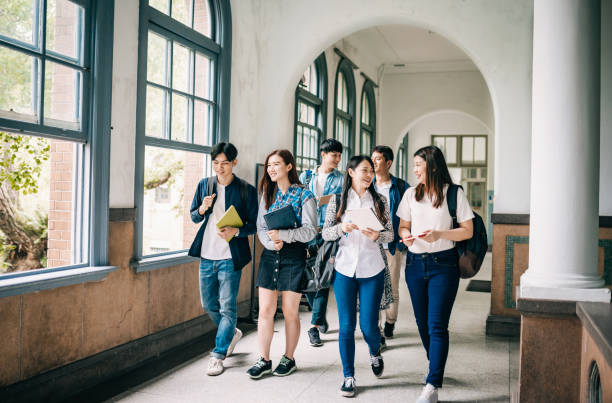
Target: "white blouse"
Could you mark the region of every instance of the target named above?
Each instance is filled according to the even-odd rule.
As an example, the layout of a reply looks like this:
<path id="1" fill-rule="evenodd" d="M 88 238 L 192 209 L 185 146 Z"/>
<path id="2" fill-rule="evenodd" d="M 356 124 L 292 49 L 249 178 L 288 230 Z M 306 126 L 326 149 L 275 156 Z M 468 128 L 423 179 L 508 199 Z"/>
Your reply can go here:
<path id="1" fill-rule="evenodd" d="M 402 219 L 411 223 L 411 235 L 416 236 L 428 230 L 447 230 L 452 229 L 452 218 L 449 214 L 446 194 L 449 186 L 446 184 L 443 191 L 444 195 L 444 200 L 439 208 L 434 208 L 429 196 L 425 195 L 421 201 L 417 202 L 415 198 L 415 193 L 416 187 L 411 187 L 405 192 L 399 205 L 396 214 Z M 412 253 L 430 253 L 442 251 L 450 249 L 455 246 L 455 242 L 450 240 L 440 238 L 432 244 L 421 239 L 416 239 L 409 249 Z M 457 192 L 457 220 L 459 224 L 475 218 L 473 212 L 465 194 L 461 188 Z"/>
<path id="2" fill-rule="evenodd" d="M 354 230 L 340 238 L 338 251 L 336 257 L 335 269 L 342 274 L 348 277 L 366 278 L 374 276 L 384 269 L 385 265 L 378 242 L 373 241 L 365 236 L 360 231 Z M 347 210 L 362 208 L 374 208 L 374 203 L 371 195 L 367 190 L 361 198 L 354 190 L 350 188 L 347 198 Z M 342 215 L 343 220 L 346 214 Z"/>

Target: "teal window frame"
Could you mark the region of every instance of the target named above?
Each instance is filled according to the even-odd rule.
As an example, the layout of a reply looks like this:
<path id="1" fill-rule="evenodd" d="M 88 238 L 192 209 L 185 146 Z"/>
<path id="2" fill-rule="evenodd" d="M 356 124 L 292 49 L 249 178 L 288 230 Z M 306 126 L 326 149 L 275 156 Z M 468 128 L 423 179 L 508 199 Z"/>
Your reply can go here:
<path id="1" fill-rule="evenodd" d="M 362 103 L 360 125 L 360 146 L 361 154 L 366 155 L 370 155 L 374 146 L 376 145 L 376 104 L 374 88 L 375 84 L 370 80 L 366 80 L 363 86 L 361 100 L 362 98 Z M 364 114 L 363 109 L 364 101 L 368 104 L 369 118 L 369 124 L 364 124 L 363 119 Z M 370 148 L 367 150 L 364 146 L 364 137 L 369 138 Z"/>
<path id="2" fill-rule="evenodd" d="M 397 152 L 396 171 L 396 176 L 404 180 L 407 180 L 408 174 L 408 132 L 403 138 Z"/>
<path id="3" fill-rule="evenodd" d="M 355 100 L 356 96 L 355 81 L 353 70 L 353 65 L 347 58 L 342 58 L 339 63 L 336 73 L 334 91 L 334 138 L 341 142 L 343 146 L 342 161 L 341 170 L 344 170 L 346 164 L 354 154 L 355 146 L 355 121 L 356 109 Z M 338 88 L 340 73 L 342 73 L 345 78 L 347 86 L 348 113 L 338 107 Z M 347 123 L 349 130 L 348 138 L 350 143 L 347 145 L 338 132 L 339 120 L 342 120 Z"/>
<path id="4" fill-rule="evenodd" d="M 320 148 L 320 144 L 323 138 L 326 138 L 327 115 L 327 90 L 328 86 L 327 71 L 327 66 L 325 54 L 324 52 L 312 63 L 316 71 L 317 83 L 316 81 L 317 88 L 316 95 L 298 85 L 295 94 L 294 123 L 294 154 L 298 167 L 302 166 L 299 161 L 308 161 L 310 166 L 316 166 L 319 160 Z M 315 130 L 317 132 L 316 147 L 316 154 L 314 158 L 306 155 L 303 151 L 303 141 L 298 141 L 299 131 L 300 126 L 303 129 Z M 299 112 L 300 102 L 315 109 L 315 126 L 299 120 Z"/>
<path id="5" fill-rule="evenodd" d="M 153 270 L 193 261 L 195 259 L 187 256 L 187 249 L 169 251 L 155 254 L 143 255 L 144 166 L 146 145 L 182 151 L 201 153 L 209 155 L 212 147 L 217 142 L 229 140 L 229 114 L 232 26 L 230 0 L 208 0 L 211 15 L 212 33 L 211 38 L 187 26 L 149 5 L 149 0 L 140 0 L 139 50 L 138 65 L 138 96 L 136 130 L 135 201 L 137 226 L 135 230 L 133 267 L 137 272 Z M 145 132 L 146 114 L 146 88 L 152 83 L 147 80 L 148 35 L 150 30 L 193 50 L 203 53 L 214 62 L 214 72 L 212 87 L 214 108 L 211 145 L 194 144 L 191 134 L 191 143 L 161 138 L 146 136 Z M 172 93 L 192 96 L 172 89 Z M 167 126 L 171 127 L 171 110 Z M 174 0 L 168 2 L 170 11 Z M 193 131 L 193 115 L 191 121 Z"/>
<path id="6" fill-rule="evenodd" d="M 0 275 L 0 298 L 87 282 L 101 280 L 117 268 L 108 264 L 110 143 L 111 125 L 112 77 L 114 26 L 114 2 L 109 3 L 103 0 L 70 0 L 84 9 L 83 24 L 82 63 L 78 68 L 82 73 L 82 90 L 79 101 L 82 105 L 80 130 L 70 130 L 42 124 L 44 120 L 44 96 L 40 88 L 39 121 L 34 123 L 0 117 L 0 130 L 74 142 L 84 144 L 79 176 L 82 180 L 80 190 L 84 208 L 79 213 L 84 222 L 81 243 L 87 245 L 83 263 L 79 264 Z M 70 61 L 51 52 L 38 52 L 33 49 L 26 49 L 20 41 L 0 36 L 0 44 L 33 56 L 40 57 L 44 70 L 44 59 L 73 67 Z M 37 12 L 46 12 L 46 0 L 36 0 Z M 40 35 L 46 35 L 45 26 L 34 29 L 41 29 Z M 44 71 L 40 71 L 39 78 L 44 77 Z"/>

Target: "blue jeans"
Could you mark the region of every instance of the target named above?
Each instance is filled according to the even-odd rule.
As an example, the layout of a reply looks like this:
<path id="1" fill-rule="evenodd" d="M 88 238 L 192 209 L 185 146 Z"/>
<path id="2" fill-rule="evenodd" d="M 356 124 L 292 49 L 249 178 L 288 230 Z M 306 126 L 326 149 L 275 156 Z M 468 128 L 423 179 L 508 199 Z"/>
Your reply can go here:
<path id="1" fill-rule="evenodd" d="M 311 325 L 323 326 L 326 322 L 326 314 L 329 296 L 329 288 L 325 288 L 318 291 L 306 293 L 307 300 L 309 304 L 312 309 Z"/>
<path id="2" fill-rule="evenodd" d="M 202 305 L 212 319 L 218 327 L 215 341 L 216 345 L 212 353 L 213 357 L 221 359 L 225 358 L 229 346 L 234 335 L 237 321 L 237 297 L 241 275 L 241 270 L 235 271 L 232 259 L 220 260 L 210 260 L 202 258 L 200 264 L 200 292 Z"/>
<path id="3" fill-rule="evenodd" d="M 379 311 L 384 288 L 384 270 L 370 278 L 350 278 L 336 271 L 333 286 L 336 299 L 339 319 L 339 348 L 343 369 L 344 377 L 354 377 L 355 340 L 357 295 L 360 299 L 359 310 L 360 328 L 369 347 L 370 354 L 373 355 L 379 352 L 381 336 L 378 324 Z"/>
<path id="4" fill-rule="evenodd" d="M 459 285 L 459 271 L 457 265 L 457 253 L 455 249 L 429 254 L 414 254 L 408 251 L 406 260 L 405 277 L 410 294 L 419 333 L 429 361 L 429 372 L 426 382 L 436 387 L 441 387 L 443 383 L 443 376 L 449 348 L 449 338 L 448 325 L 452 309 Z"/>

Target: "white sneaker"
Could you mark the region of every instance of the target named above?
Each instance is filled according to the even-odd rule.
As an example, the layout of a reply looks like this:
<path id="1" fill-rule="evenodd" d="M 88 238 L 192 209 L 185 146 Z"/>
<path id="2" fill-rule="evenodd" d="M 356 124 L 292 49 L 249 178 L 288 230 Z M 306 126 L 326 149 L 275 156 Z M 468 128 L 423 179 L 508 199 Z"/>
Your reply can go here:
<path id="1" fill-rule="evenodd" d="M 236 328 L 235 331 L 234 335 L 226 353 L 226 357 L 229 356 L 233 353 L 235 347 L 238 341 L 242 338 L 243 334 L 240 329 Z"/>
<path id="2" fill-rule="evenodd" d="M 215 376 L 221 374 L 224 370 L 223 364 L 223 360 L 215 357 L 211 357 L 209 361 L 207 371 L 207 375 L 211 376 Z"/>
<path id="3" fill-rule="evenodd" d="M 423 389 L 421 394 L 417 400 L 416 403 L 437 403 L 438 401 L 438 392 L 437 388 L 432 385 L 428 383 Z"/>

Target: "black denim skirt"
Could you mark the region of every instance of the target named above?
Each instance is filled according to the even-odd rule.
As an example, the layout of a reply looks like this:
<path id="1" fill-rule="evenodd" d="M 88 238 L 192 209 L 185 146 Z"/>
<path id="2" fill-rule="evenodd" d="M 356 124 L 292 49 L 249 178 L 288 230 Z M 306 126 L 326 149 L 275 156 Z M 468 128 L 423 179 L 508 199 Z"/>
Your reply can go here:
<path id="1" fill-rule="evenodd" d="M 280 251 L 272 251 L 265 248 L 261 256 L 258 270 L 256 286 L 271 290 L 301 292 L 302 284 L 302 279 L 305 270 L 306 252 L 306 243 L 294 242 L 296 243 L 285 243 L 283 247 Z"/>

